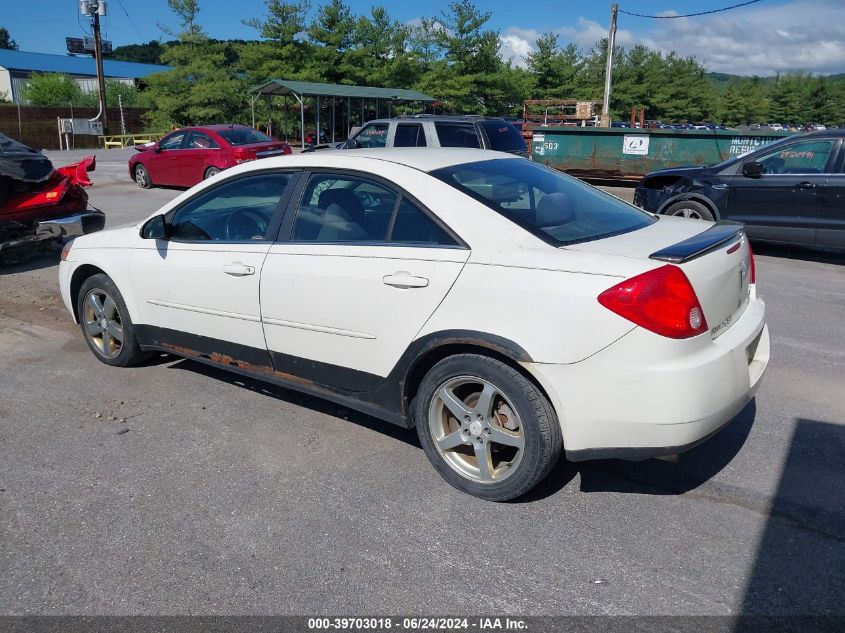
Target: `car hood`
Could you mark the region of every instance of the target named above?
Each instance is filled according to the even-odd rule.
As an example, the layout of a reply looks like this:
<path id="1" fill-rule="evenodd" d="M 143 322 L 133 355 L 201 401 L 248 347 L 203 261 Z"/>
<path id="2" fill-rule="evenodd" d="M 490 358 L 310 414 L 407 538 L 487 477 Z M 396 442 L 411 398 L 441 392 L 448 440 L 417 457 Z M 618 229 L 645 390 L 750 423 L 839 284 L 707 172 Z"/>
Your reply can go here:
<path id="1" fill-rule="evenodd" d="M 649 178 L 663 176 L 692 176 L 703 172 L 708 168 L 705 166 L 686 166 L 684 167 L 676 167 L 653 171 L 646 174 L 645 179 Z"/>
<path id="2" fill-rule="evenodd" d="M 81 236 L 74 239 L 73 249 L 114 248 L 129 248 L 135 246 L 139 238 L 139 225 L 136 223 L 132 225 L 128 225 L 112 228 Z"/>

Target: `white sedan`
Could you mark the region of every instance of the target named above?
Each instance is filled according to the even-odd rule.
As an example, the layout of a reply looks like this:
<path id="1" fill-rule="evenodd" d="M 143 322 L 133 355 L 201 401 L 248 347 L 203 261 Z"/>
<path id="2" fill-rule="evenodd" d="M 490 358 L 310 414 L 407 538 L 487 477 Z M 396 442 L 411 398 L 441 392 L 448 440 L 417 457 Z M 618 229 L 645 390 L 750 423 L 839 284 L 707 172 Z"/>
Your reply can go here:
<path id="1" fill-rule="evenodd" d="M 163 351 L 320 396 L 405 427 L 415 427 L 428 457 L 447 482 L 468 493 L 491 500 L 513 499 L 529 491 L 547 475 L 563 450 L 569 460 L 605 458 L 639 459 L 679 453 L 721 429 L 754 397 L 769 360 L 769 339 L 763 302 L 756 296 L 753 258 L 741 225 L 653 216 L 572 178 L 521 158 L 478 149 L 408 149 L 308 154 L 266 159 L 234 167 L 193 187 L 137 225 L 82 236 L 66 246 L 60 268 L 61 295 L 97 360 L 123 368 Z"/>

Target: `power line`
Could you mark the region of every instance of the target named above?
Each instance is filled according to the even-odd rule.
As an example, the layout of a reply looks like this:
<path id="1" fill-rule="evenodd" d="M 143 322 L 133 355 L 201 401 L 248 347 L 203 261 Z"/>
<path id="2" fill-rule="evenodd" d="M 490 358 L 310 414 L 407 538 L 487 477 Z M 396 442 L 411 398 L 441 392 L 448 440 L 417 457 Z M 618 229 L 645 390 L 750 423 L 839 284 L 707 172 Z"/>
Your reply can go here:
<path id="1" fill-rule="evenodd" d="M 682 15 L 647 15 L 630 12 L 619 9 L 618 12 L 631 16 L 652 19 L 674 19 L 700 16 L 718 13 L 750 5 L 761 1 L 763 0 L 748 0 L 748 1 L 730 6 L 722 8 L 701 12 Z"/>
<path id="2" fill-rule="evenodd" d="M 130 23 L 134 29 L 141 39 L 141 41 L 145 39 L 127 11 L 124 6 L 121 0 L 117 0 L 119 5 L 125 14 Z"/>

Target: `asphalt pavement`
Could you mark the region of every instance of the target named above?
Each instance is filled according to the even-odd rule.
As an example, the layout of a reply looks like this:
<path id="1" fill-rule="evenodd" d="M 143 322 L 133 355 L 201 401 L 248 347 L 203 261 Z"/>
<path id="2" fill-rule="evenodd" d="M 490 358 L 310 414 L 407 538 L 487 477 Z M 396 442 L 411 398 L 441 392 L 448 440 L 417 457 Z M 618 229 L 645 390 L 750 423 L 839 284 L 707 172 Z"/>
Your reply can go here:
<path id="1" fill-rule="evenodd" d="M 59 300 L 55 255 L 0 271 L 0 614 L 338 614 L 845 615 L 845 323 L 845 257 L 829 253 L 756 245 L 758 292 L 766 299 L 772 339 L 772 361 L 758 396 L 716 437 L 681 457 L 679 461 L 562 463 L 532 497 L 507 504 L 488 503 L 459 493 L 439 478 L 420 448 L 414 434 L 326 402 L 165 355 L 134 369 L 113 369 L 96 361 Z M 128 180 L 125 161 L 132 150 L 99 152 L 90 201 L 108 214 L 108 227 L 137 221 L 180 192 L 172 189 L 141 190 Z M 57 165 L 71 156 L 50 153 Z M 630 188 L 614 192 L 630 199 Z"/>

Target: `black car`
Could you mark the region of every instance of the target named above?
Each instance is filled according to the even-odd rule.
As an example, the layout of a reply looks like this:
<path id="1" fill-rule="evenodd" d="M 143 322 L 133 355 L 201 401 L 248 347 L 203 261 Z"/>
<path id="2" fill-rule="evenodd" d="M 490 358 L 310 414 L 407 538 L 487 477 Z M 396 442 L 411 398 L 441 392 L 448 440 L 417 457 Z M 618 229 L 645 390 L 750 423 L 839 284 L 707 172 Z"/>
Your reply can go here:
<path id="1" fill-rule="evenodd" d="M 745 223 L 748 237 L 763 240 L 798 244 L 845 248 L 845 130 L 829 130 L 791 136 L 744 155 L 715 165 L 702 167 L 684 167 L 655 171 L 646 175 L 636 189 L 634 203 L 650 212 L 710 220 L 727 219 Z"/>

